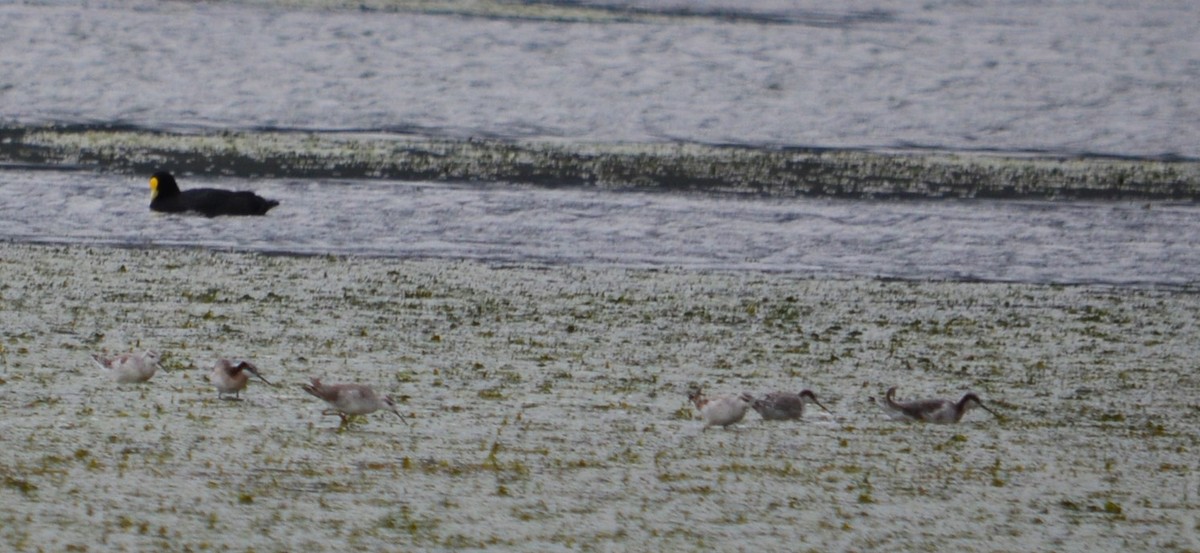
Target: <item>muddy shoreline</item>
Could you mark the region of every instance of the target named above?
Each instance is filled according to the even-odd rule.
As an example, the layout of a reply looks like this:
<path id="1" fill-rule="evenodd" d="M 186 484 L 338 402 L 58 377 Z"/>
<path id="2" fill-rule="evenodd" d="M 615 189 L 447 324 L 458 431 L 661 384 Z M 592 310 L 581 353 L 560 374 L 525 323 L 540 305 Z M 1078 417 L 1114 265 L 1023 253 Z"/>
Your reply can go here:
<path id="1" fill-rule="evenodd" d="M 1200 197 L 1200 162 L 1188 159 L 1144 159 L 1019 152 L 885 151 L 846 149 L 746 147 L 694 144 L 578 144 L 481 138 L 440 139 L 401 134 L 358 132 L 166 132 L 122 127 L 53 126 L 47 127 L 0 127 L 0 163 L 23 168 L 92 169 L 125 174 L 150 174 L 165 167 L 184 175 L 253 178 L 372 179 L 445 182 L 503 182 L 546 187 L 588 187 L 613 190 L 689 191 L 788 198 L 819 197 L 854 199 L 1048 199 L 1197 201 Z"/>
<path id="2" fill-rule="evenodd" d="M 1198 551 L 1200 492 L 1196 456 L 1200 409 L 1195 362 L 1200 336 L 1200 296 L 1179 291 L 973 283 L 808 279 L 760 273 L 521 266 L 321 256 L 291 257 L 181 249 L 139 249 L 3 244 L 0 248 L 0 426 L 0 542 L 9 550 L 250 550 L 260 551 L 395 550 L 842 550 L 1081 551 L 1121 547 L 1162 551 Z M 715 393 L 811 388 L 833 412 L 796 423 L 764 423 L 752 414 L 736 429 L 704 431 L 683 395 L 695 383 Z M 346 432 L 297 386 L 311 376 L 373 384 L 397 397 L 412 427 L 380 413 Z M 892 422 L 866 400 L 894 384 L 902 397 L 951 396 L 975 390 L 1002 418 L 974 411 L 958 426 L 926 426 Z M 151 347 L 164 353 L 164 370 L 145 385 L 117 386 L 89 364 L 89 353 Z M 214 359 L 224 356 L 252 359 L 277 388 L 252 383 L 241 402 L 219 401 L 205 377 Z"/>

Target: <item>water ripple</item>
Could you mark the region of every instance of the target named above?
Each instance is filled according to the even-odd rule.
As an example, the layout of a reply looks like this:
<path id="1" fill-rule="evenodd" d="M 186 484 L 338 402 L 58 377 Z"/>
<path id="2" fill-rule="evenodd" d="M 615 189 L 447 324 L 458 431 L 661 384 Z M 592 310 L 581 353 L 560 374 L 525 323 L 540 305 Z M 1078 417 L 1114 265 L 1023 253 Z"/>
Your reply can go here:
<path id="1" fill-rule="evenodd" d="M 895 202 L 765 198 L 706 194 L 677 194 L 541 188 L 510 185 L 461 185 L 308 179 L 184 181 L 183 185 L 251 189 L 283 203 L 264 218 L 206 218 L 155 214 L 147 211 L 148 191 L 142 180 L 84 172 L 3 172 L 0 177 L 0 237 L 11 241 L 89 243 L 142 247 L 199 247 L 280 253 L 354 255 L 418 258 L 470 259 L 503 264 L 558 264 L 783 272 L 803 276 L 863 276 L 922 280 L 937 279 L 1042 283 L 1190 287 L 1200 283 L 1200 244 L 1191 238 L 1200 234 L 1200 205 L 1179 203 L 982 201 Z"/>

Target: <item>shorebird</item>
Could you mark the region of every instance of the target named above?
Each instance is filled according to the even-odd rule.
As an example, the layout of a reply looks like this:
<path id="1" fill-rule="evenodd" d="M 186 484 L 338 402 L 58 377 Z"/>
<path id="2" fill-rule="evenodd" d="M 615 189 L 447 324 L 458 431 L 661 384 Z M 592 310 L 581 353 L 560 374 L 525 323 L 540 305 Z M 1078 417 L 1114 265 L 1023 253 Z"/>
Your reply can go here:
<path id="1" fill-rule="evenodd" d="M 764 420 L 787 420 L 800 419 L 803 414 L 805 403 L 813 403 L 828 413 L 832 413 L 818 401 L 816 395 L 810 390 L 805 389 L 799 393 L 785 392 L 772 392 L 753 402 L 752 408 L 761 415 Z"/>
<path id="2" fill-rule="evenodd" d="M 392 411 L 407 425 L 407 421 L 399 411 L 394 402 L 389 396 L 376 394 L 374 390 L 368 386 L 359 384 L 324 384 L 317 378 L 311 378 L 311 384 L 300 385 L 306 392 L 324 401 L 333 409 L 323 410 L 323 415 L 336 414 L 341 418 L 343 427 L 348 424 L 352 415 L 365 415 L 383 409 Z"/>
<path id="3" fill-rule="evenodd" d="M 246 361 L 235 362 L 228 359 L 220 359 L 214 366 L 209 377 L 210 382 L 216 387 L 219 399 L 226 399 L 239 400 L 239 393 L 246 388 L 250 380 L 249 375 L 253 375 L 268 385 L 273 385 L 261 375 L 255 365 Z M 227 397 L 230 393 L 234 394 L 233 398 Z"/>
<path id="4" fill-rule="evenodd" d="M 727 429 L 730 425 L 740 422 L 754 401 L 754 397 L 750 394 L 745 392 L 738 395 L 728 395 L 711 398 L 705 397 L 701 389 L 695 389 L 688 394 L 688 398 L 700 412 L 706 422 L 703 430 L 713 426 L 720 426 Z"/>
<path id="5" fill-rule="evenodd" d="M 150 379 L 159 367 L 160 355 L 156 352 L 148 350 L 140 353 L 128 353 L 107 357 L 95 354 L 91 356 L 96 365 L 112 375 L 117 383 L 131 383 L 144 382 Z"/>
<path id="6" fill-rule="evenodd" d="M 892 387 L 886 393 L 883 402 L 878 402 L 880 406 L 890 413 L 893 417 L 907 420 L 945 424 L 950 424 L 960 422 L 966 412 L 971 408 L 977 406 L 999 418 L 997 414 L 985 406 L 977 395 L 973 393 L 967 393 L 957 402 L 944 399 L 930 399 L 901 402 L 894 399 L 896 387 Z"/>

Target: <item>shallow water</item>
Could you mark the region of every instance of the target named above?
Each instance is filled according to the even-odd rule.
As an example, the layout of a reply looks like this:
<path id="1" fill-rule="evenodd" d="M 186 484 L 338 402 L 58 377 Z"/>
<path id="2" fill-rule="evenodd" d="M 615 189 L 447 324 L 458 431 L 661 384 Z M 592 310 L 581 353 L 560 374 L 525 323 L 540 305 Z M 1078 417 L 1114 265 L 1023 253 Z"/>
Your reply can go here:
<path id="1" fill-rule="evenodd" d="M 735 144 L 750 152 L 777 152 L 783 147 L 971 150 L 1196 158 L 1200 142 L 1198 17 L 1193 3 L 999 4 L 888 2 L 839 7 L 805 2 L 493 2 L 472 3 L 326 2 L 2 4 L 0 98 L 6 131 L 0 159 L 0 238 L 12 241 L 97 243 L 127 246 L 195 246 L 257 251 L 474 259 L 497 263 L 579 264 L 784 272 L 799 275 L 1181 286 L 1197 283 L 1196 204 L 983 202 L 903 203 L 760 198 L 753 195 L 791 167 L 786 157 L 760 175 L 756 163 L 725 164 L 729 151 L 698 153 L 686 143 Z M 1101 169 L 1025 166 L 1010 155 L 984 175 L 1007 197 L 1056 197 L 1056 176 L 1065 171 L 1084 197 L 1196 198 L 1196 164 L 1139 161 Z M 876 183 L 884 196 L 971 196 L 978 172 L 871 158 L 796 166 L 779 187 L 789 196 L 843 186 L 869 198 Z M 156 216 L 145 211 L 145 175 L 172 168 L 187 186 L 250 187 L 284 202 L 264 220 L 214 220 Z M 622 151 L 619 192 L 586 189 L 613 177 L 594 163 L 594 152 Z M 369 131 L 384 139 L 343 148 L 334 129 Z M 436 147 L 408 153 L 386 137 L 444 138 Z M 860 170 L 811 184 L 796 176 L 844 164 Z M 42 123 L 74 129 L 44 140 L 27 136 Z M 656 181 L 663 167 L 681 159 L 690 167 Z M 685 193 L 691 189 L 752 191 L 738 196 Z M 568 156 L 537 149 L 537 144 L 569 144 Z M 639 179 L 679 193 L 644 193 Z M 353 176 L 380 180 L 331 180 L 343 165 Z M 518 138 L 535 146 L 507 151 L 503 145 Z M 116 140 L 92 129 L 130 129 Z M 662 157 L 648 143 L 680 148 Z M 304 129 L 313 133 L 266 133 L 262 129 Z M 180 128 L 200 135 L 157 134 Z"/>
<path id="2" fill-rule="evenodd" d="M 942 201 L 919 202 L 795 200 L 701 194 L 640 193 L 495 185 L 487 186 L 376 181 L 258 180 L 251 185 L 262 195 L 284 201 L 265 218 L 207 218 L 156 214 L 148 211 L 148 188 L 139 180 L 91 173 L 6 171 L 0 179 L 0 236 L 19 242 L 85 243 L 140 247 L 185 246 L 265 252 L 479 260 L 494 264 L 534 264 L 767 271 L 804 276 L 863 276 L 923 280 L 979 280 L 1036 283 L 1137 285 L 1191 287 L 1200 282 L 1200 207 L 1193 203 Z M 250 187 L 241 179 L 185 181 L 185 186 Z"/>
<path id="3" fill-rule="evenodd" d="M 659 141 L 826 147 L 903 147 L 1200 157 L 1200 30 L 1200 14 L 1194 1 L 1176 0 L 1147 4 L 1138 1 L 1013 3 L 894 1 L 835 6 L 825 2 L 487 2 L 354 2 L 351 9 L 322 9 L 340 2 L 269 2 L 215 3 L 118 1 L 99 3 L 5 3 L 0 6 L 0 36 L 5 36 L 0 101 L 4 120 L 18 125 L 46 123 L 125 124 L 151 129 L 358 129 L 453 137 L 480 136 L 594 142 Z"/>

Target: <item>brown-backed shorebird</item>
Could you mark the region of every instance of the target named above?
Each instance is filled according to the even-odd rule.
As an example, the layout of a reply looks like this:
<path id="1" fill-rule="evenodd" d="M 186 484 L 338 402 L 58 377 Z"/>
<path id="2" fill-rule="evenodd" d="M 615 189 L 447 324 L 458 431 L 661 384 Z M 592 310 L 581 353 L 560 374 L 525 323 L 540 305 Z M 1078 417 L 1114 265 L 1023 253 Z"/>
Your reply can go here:
<path id="1" fill-rule="evenodd" d="M 805 403 L 811 403 L 816 405 L 826 412 L 831 413 L 826 407 L 819 402 L 815 394 L 810 390 L 806 389 L 798 393 L 788 392 L 775 392 L 769 393 L 753 402 L 752 408 L 761 415 L 764 420 L 793 420 L 802 418 Z"/>
<path id="2" fill-rule="evenodd" d="M 944 424 L 948 424 L 960 422 L 966 412 L 973 407 L 978 407 L 999 418 L 997 414 L 985 406 L 977 395 L 969 392 L 956 402 L 944 399 L 930 399 L 907 401 L 895 401 L 895 395 L 896 388 L 892 387 L 887 392 L 882 402 L 878 402 L 881 407 L 895 418 L 917 421 Z"/>
<path id="3" fill-rule="evenodd" d="M 257 367 L 252 363 L 245 361 L 236 362 L 228 359 L 220 359 L 214 366 L 210 374 L 209 379 L 218 392 L 218 399 L 239 400 L 239 392 L 246 388 L 250 380 L 249 375 L 252 375 L 268 385 L 273 385 L 259 373 Z M 234 394 L 233 398 L 228 397 L 228 394 Z"/>
<path id="4" fill-rule="evenodd" d="M 407 425 L 406 419 L 399 411 L 395 403 L 389 396 L 376 394 L 374 390 L 368 386 L 359 384 L 324 384 L 317 378 L 312 378 L 311 383 L 302 385 L 303 389 L 310 394 L 324 401 L 332 408 L 324 411 L 324 415 L 335 414 L 340 416 L 343 426 L 349 423 L 351 416 L 368 414 L 383 409 L 393 412 Z"/>

